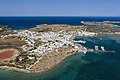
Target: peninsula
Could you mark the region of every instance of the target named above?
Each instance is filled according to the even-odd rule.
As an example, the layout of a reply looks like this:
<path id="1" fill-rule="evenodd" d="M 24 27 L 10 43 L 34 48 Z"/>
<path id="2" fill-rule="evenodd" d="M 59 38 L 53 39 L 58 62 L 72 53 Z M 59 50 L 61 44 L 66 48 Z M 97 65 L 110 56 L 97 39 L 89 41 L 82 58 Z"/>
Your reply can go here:
<path id="1" fill-rule="evenodd" d="M 95 36 L 101 34 L 119 34 L 120 32 L 120 30 L 115 30 L 107 28 L 96 28 L 84 26 L 85 27 L 80 26 L 76 26 L 64 25 L 57 24 L 51 25 L 44 24 L 42 25 L 37 25 L 37 27 L 26 30 L 14 30 L 10 29 L 5 26 L 0 26 L 0 68 L 4 69 L 20 71 L 28 73 L 35 72 L 42 72 L 47 71 L 53 68 L 58 64 L 64 59 L 68 56 L 75 54 L 76 51 L 78 51 L 86 53 L 89 49 L 88 49 L 81 45 L 76 45 L 72 39 L 77 35 L 82 36 Z M 85 41 L 80 41 L 83 42 Z"/>

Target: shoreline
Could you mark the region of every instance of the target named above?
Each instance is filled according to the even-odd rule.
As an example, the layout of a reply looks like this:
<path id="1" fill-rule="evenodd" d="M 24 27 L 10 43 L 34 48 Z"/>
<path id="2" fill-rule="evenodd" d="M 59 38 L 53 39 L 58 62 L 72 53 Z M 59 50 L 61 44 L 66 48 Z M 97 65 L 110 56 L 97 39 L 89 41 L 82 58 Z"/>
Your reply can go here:
<path id="1" fill-rule="evenodd" d="M 31 67 L 30 71 L 33 73 L 40 73 L 38 72 L 42 73 L 40 72 L 45 72 L 50 70 L 54 68 L 67 57 L 72 55 L 77 53 L 75 52 L 79 50 L 75 49 L 69 49 L 69 47 L 65 49 L 67 49 L 67 51 L 63 51 L 59 52 L 53 51 L 44 56 L 43 59 L 40 60 L 37 64 L 32 67 Z M 66 48 L 61 48 L 64 49 Z M 52 57 L 52 58 L 51 59 L 51 57 Z M 38 66 L 39 66 L 39 67 L 38 68 Z"/>
<path id="2" fill-rule="evenodd" d="M 41 60 L 39 56 L 38 62 L 36 61 L 32 64 L 31 64 L 28 66 L 27 64 L 27 68 L 25 64 L 25 68 L 21 67 L 23 68 L 12 67 L 8 65 L 9 66 L 4 65 L 6 66 L 0 66 L 0 69 L 10 70 L 22 72 L 27 73 L 39 73 L 46 72 L 54 68 L 55 67 L 67 57 L 71 55 L 76 54 L 77 51 L 82 52 L 87 52 L 87 49 L 86 48 L 82 46 L 75 48 L 76 46 L 73 41 L 73 40 L 76 35 L 87 36 L 96 36 L 102 34 L 108 34 L 106 33 L 111 34 L 109 33 L 109 29 L 108 28 L 108 32 L 104 33 L 106 32 L 99 33 L 100 31 L 95 32 L 94 29 L 94 28 L 87 29 L 87 27 L 77 27 L 62 25 L 63 26 L 59 25 L 38 25 L 40 26 L 30 29 L 27 30 L 32 31 L 33 31 L 43 33 L 40 31 L 44 30 L 43 31 L 44 34 L 45 32 L 47 33 L 52 30 L 54 32 L 66 31 L 67 34 L 67 31 L 71 33 L 69 34 L 72 35 L 69 39 L 68 41 L 73 43 L 75 45 L 71 46 L 63 46 L 59 48 L 54 49 L 47 53 L 43 54 L 42 53 L 42 58 Z M 21 42 L 22 46 L 24 44 L 25 46 L 24 42 Z M 117 34 L 116 32 L 117 35 L 119 33 L 120 34 L 120 33 L 119 31 Z M 62 36 L 64 35 L 62 32 Z M 15 41 L 17 42 L 17 38 Z M 46 30 L 47 27 L 47 31 Z M 31 31 L 30 33 L 32 33 Z M 50 36 L 49 34 L 48 36 Z M 17 65 L 16 63 L 15 65 Z M 114 35 L 114 32 L 113 33 Z M 7 40 L 6 41 L 7 43 Z M 37 64 L 34 64 L 35 63 Z"/>
<path id="3" fill-rule="evenodd" d="M 62 52 L 61 51 L 62 56 L 63 54 L 65 55 L 61 57 L 63 58 L 62 59 L 58 59 L 58 62 L 56 64 L 53 62 L 54 65 L 50 67 L 48 68 L 50 69 L 44 69 L 36 71 L 35 69 L 22 69 L 21 67 L 21 69 L 16 67 L 6 66 L 8 65 L 3 66 L 0 66 L 1 71 L 2 70 L 13 71 L 21 72 L 30 74 L 28 73 L 43 73 L 49 71 L 53 69 L 65 59 L 65 58 L 74 54 L 76 54 L 76 50 L 77 51 L 80 49 L 75 49 L 73 48 L 69 50 L 69 49 L 67 46 L 68 50 L 66 51 L 64 52 L 66 53 Z M 47 54 L 49 55 L 44 55 L 46 56 L 50 55 L 48 54 L 53 55 L 51 56 L 55 55 L 56 58 L 56 55 L 60 53 L 60 52 L 53 51 L 49 53 Z M 73 42 L 73 40 L 76 35 L 73 35 L 70 39 L 71 42 Z M 46 59 L 43 59 L 43 63 L 46 64 L 44 61 Z M 57 56 L 60 57 L 60 55 Z M 38 64 L 40 62 L 39 60 Z M 49 67 L 51 65 L 50 63 Z M 33 68 L 35 66 L 34 64 Z M 54 52 L 55 54 L 53 54 Z M 66 48 L 66 47 L 65 46 L 65 48 Z M 63 47 L 63 49 L 64 49 L 64 48 Z M 73 50 L 72 51 L 72 49 L 73 49 Z M 71 50 L 71 51 L 70 52 L 70 50 Z M 69 54 L 68 55 L 68 53 L 69 53 Z M 51 62 L 51 61 L 50 60 L 50 62 Z M 49 63 L 49 62 L 48 61 L 48 63 Z M 37 65 L 37 64 L 36 63 L 36 65 Z M 31 68 L 32 68 L 32 67 L 31 66 Z"/>
<path id="4" fill-rule="evenodd" d="M 21 69 L 16 67 L 4 66 L 0 66 L 0 68 L 1 70 L 14 71 L 26 73 L 43 73 L 53 69 L 65 59 L 65 58 L 74 54 L 76 54 L 77 49 L 76 51 L 75 49 L 73 53 L 73 51 L 68 53 L 71 53 L 69 55 L 65 55 L 63 58 L 63 59 L 58 60 L 58 62 L 56 64 L 52 63 L 55 64 L 48 69 L 46 69 L 35 71 L 35 69 L 32 70 L 32 69 L 27 70 L 29 69 Z M 66 53 L 67 53 L 67 52 L 66 51 Z M 49 54 L 49 53 L 48 52 L 48 54 Z M 64 54 L 64 53 L 63 52 L 63 54 Z M 58 57 L 59 57 L 59 56 L 58 55 Z M 45 60 L 45 59 L 44 58 L 44 60 Z M 45 62 L 44 61 L 44 63 L 45 63 Z M 36 65 L 37 65 L 37 64 L 36 63 Z"/>
<path id="5" fill-rule="evenodd" d="M 25 69 L 20 69 L 15 67 L 5 66 L 0 66 L 0 69 L 3 70 L 10 71 L 14 71 L 26 73 L 30 73 L 30 71 Z"/>

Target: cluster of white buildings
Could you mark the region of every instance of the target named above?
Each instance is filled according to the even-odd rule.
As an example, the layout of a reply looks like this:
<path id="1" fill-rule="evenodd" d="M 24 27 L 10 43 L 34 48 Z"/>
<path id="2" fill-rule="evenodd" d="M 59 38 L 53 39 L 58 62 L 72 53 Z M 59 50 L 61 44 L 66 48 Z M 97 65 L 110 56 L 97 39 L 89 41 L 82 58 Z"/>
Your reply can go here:
<path id="1" fill-rule="evenodd" d="M 62 46 L 74 45 L 70 40 L 70 39 L 72 36 L 72 34 L 61 31 L 57 32 L 40 32 L 40 33 L 32 31 L 26 30 L 22 31 L 20 31 L 15 34 L 4 35 L 0 36 L 3 38 L 10 37 L 18 37 L 22 40 L 23 40 L 28 44 L 21 46 L 23 47 L 21 47 L 24 52 L 29 52 L 31 54 L 40 54 L 47 53 L 51 51 L 56 50 L 59 48 L 64 47 Z M 35 40 L 36 40 L 39 39 L 45 44 L 41 44 L 35 49 L 34 50 L 35 44 Z"/>
<path id="2" fill-rule="evenodd" d="M 71 34 L 64 32 L 60 32 L 62 31 L 58 32 L 45 32 L 41 34 L 39 35 L 41 35 L 40 38 L 43 43 L 44 41 L 44 44 L 38 46 L 37 49 L 35 49 L 31 51 L 30 52 L 30 53 L 35 54 L 41 54 L 45 53 L 46 54 L 51 51 L 56 50 L 57 52 L 58 48 L 60 48 L 64 46 L 73 45 L 74 47 L 74 45 L 70 40 L 70 38 L 73 36 Z"/>
<path id="3" fill-rule="evenodd" d="M 84 31 L 80 30 L 82 31 L 78 31 L 77 34 L 77 35 L 82 36 L 93 36 L 97 35 L 97 33 Z"/>
<path id="4" fill-rule="evenodd" d="M 6 35 L 1 35 L 2 38 L 11 37 L 18 37 L 21 39 L 19 40 L 24 40 L 26 43 L 26 45 L 24 45 L 20 48 L 25 52 L 29 52 L 27 53 L 39 55 L 44 53 L 45 54 L 46 54 L 51 51 L 56 50 L 57 52 L 58 48 L 60 48 L 64 46 L 70 46 L 68 45 L 74 46 L 74 43 L 70 40 L 74 33 L 75 36 L 76 34 L 80 36 L 92 36 L 97 34 L 89 32 L 84 31 L 80 31 L 74 32 L 75 31 L 71 32 L 73 31 L 69 32 L 64 31 L 54 32 L 38 32 L 40 33 L 36 32 L 27 30 L 24 30 L 20 31 L 16 32 L 18 33 Z M 37 40 L 40 39 L 43 43 L 44 44 L 39 44 L 39 47 L 38 45 L 36 49 L 35 46 L 36 48 L 35 44 L 35 40 Z"/>

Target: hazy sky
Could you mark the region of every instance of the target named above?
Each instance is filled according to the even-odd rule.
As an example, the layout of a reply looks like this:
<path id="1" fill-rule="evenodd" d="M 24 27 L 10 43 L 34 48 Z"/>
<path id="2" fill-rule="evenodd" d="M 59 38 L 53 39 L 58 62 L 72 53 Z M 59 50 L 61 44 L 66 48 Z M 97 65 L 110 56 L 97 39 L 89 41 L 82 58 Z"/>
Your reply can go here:
<path id="1" fill-rule="evenodd" d="M 0 16 L 120 16 L 120 0 L 0 0 Z"/>

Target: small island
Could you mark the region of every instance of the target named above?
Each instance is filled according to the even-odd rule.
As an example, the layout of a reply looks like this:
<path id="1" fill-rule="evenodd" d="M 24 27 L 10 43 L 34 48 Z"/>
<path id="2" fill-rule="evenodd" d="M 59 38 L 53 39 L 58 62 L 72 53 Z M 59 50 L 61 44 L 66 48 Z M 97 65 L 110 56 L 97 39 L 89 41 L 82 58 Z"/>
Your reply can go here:
<path id="1" fill-rule="evenodd" d="M 77 51 L 85 53 L 92 50 L 88 49 L 81 45 L 76 45 L 73 40 L 74 37 L 78 35 L 79 36 L 96 36 L 100 34 L 120 34 L 120 30 L 116 30 L 108 28 L 96 28 L 85 26 L 72 26 L 63 24 L 56 24 L 50 25 L 44 24 L 42 25 L 38 25 L 34 28 L 33 28 L 26 30 L 14 30 L 10 29 L 6 26 L 0 26 L 0 68 L 3 69 L 13 70 L 20 71 L 28 73 L 42 72 L 47 71 L 53 68 L 57 65 L 64 59 L 68 56 L 69 56 L 76 53 Z M 84 41 L 79 41 L 82 43 L 84 43 Z"/>
<path id="2" fill-rule="evenodd" d="M 112 26 L 117 27 L 119 25 L 115 25 L 114 22 L 105 21 L 101 22 L 89 21 L 81 21 L 82 24 L 86 25 L 90 25 L 103 26 Z"/>

